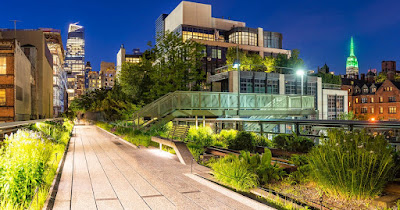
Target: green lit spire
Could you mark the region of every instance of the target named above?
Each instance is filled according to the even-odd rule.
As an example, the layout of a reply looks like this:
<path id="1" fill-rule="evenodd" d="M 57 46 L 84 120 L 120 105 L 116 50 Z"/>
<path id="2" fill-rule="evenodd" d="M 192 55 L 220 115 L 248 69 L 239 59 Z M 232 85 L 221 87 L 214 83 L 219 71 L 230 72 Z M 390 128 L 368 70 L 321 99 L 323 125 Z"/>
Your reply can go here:
<path id="1" fill-rule="evenodd" d="M 354 46 L 353 37 L 351 37 L 350 50 L 350 56 L 355 56 L 354 51 Z"/>
<path id="2" fill-rule="evenodd" d="M 347 59 L 346 66 L 346 74 L 349 75 L 358 75 L 359 70 L 358 65 L 358 61 L 356 55 L 355 57 L 354 48 L 354 44 L 353 37 L 351 37 L 350 50 L 350 55 Z"/>

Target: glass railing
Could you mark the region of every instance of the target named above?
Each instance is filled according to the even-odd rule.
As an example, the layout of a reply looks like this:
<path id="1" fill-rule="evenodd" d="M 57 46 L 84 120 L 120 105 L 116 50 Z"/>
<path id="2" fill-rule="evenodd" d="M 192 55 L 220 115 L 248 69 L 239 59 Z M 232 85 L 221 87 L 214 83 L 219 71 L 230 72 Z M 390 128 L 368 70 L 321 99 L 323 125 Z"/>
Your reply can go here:
<path id="1" fill-rule="evenodd" d="M 314 96 L 304 96 L 260 94 L 248 93 L 240 93 L 240 102 L 238 106 L 238 93 L 214 92 L 176 91 L 176 92 L 170 93 L 147 105 L 137 112 L 135 114 L 136 116 L 158 118 L 169 114 L 177 110 L 255 110 L 314 110 Z"/>

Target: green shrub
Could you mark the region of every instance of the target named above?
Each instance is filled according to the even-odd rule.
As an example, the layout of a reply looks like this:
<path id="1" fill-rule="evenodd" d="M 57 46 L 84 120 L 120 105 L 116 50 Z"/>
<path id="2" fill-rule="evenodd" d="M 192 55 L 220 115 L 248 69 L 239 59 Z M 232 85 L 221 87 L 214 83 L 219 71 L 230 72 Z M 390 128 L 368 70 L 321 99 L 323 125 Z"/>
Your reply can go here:
<path id="1" fill-rule="evenodd" d="M 47 168 L 47 164 L 50 160 L 53 149 L 52 150 L 53 145 L 41 137 L 40 133 L 26 130 L 18 130 L 17 132 L 7 137 L 3 146 L 0 152 L 0 200 L 15 205 L 25 204 L 29 202 L 34 194 L 37 187 L 44 183 L 44 173 Z"/>
<path id="2" fill-rule="evenodd" d="M 297 134 L 280 134 L 274 137 L 272 142 L 274 147 L 278 149 L 281 149 L 286 151 L 295 152 L 300 152 L 305 153 L 309 151 L 314 145 L 313 141 L 310 139 L 306 137 L 300 136 L 295 135 Z"/>
<path id="3" fill-rule="evenodd" d="M 253 135 L 252 134 L 252 133 L 244 131 L 240 131 L 236 136 L 234 139 L 230 139 L 228 142 L 228 148 L 230 149 L 237 150 L 241 150 L 254 151 L 255 147 L 255 140 Z"/>
<path id="4" fill-rule="evenodd" d="M 272 143 L 267 137 L 259 135 L 255 133 L 253 133 L 253 134 L 255 140 L 256 146 L 265 147 L 271 147 L 272 145 Z"/>
<path id="5" fill-rule="evenodd" d="M 237 130 L 231 129 L 229 130 L 221 130 L 221 131 L 218 135 L 217 133 L 216 139 L 218 139 L 220 141 L 225 143 L 226 144 L 227 144 L 235 139 L 238 132 Z"/>
<path id="6" fill-rule="evenodd" d="M 199 161 L 200 160 L 200 156 L 204 153 L 204 147 L 202 146 L 197 145 L 193 143 L 187 143 L 187 146 L 189 150 L 193 156 L 196 161 Z"/>
<path id="7" fill-rule="evenodd" d="M 214 172 L 214 175 L 216 179 L 232 187 L 237 190 L 242 191 L 247 191 L 252 188 L 258 186 L 258 177 L 256 173 L 250 168 L 250 165 L 245 162 L 240 160 L 239 157 L 233 155 L 229 155 L 219 159 L 215 162 L 210 164 Z"/>
<path id="8" fill-rule="evenodd" d="M 297 170 L 289 174 L 285 181 L 289 183 L 290 184 L 296 184 L 305 183 L 309 181 L 311 181 L 310 180 L 309 176 L 311 172 L 310 165 L 308 164 L 308 160 L 306 155 L 299 155 L 295 154 L 291 156 L 290 162 L 296 166 L 297 166 Z"/>
<path id="9" fill-rule="evenodd" d="M 327 139 L 321 139 L 322 144 L 314 148 L 309 154 L 309 163 L 313 177 L 318 184 L 324 189 L 331 194 L 347 198 L 371 198 L 381 193 L 387 182 L 392 179 L 397 168 L 394 163 L 393 156 L 393 149 L 381 135 L 375 136 L 368 135 L 365 130 L 359 131 L 346 132 L 338 129 L 328 130 Z"/>
<path id="10" fill-rule="evenodd" d="M 193 142 L 198 145 L 205 146 L 210 146 L 213 144 L 214 140 L 213 132 L 211 128 L 207 126 L 205 127 L 198 127 L 197 130 L 195 126 L 191 126 L 189 130 L 187 135 L 186 140 L 190 142 Z"/>
<path id="11" fill-rule="evenodd" d="M 271 151 L 267 148 L 265 148 L 264 152 L 261 156 L 260 154 L 255 154 L 251 155 L 250 152 L 246 151 L 241 151 L 239 158 L 243 161 L 250 165 L 250 168 L 258 175 L 258 179 L 261 184 L 264 184 L 269 183 L 273 181 L 278 181 L 282 179 L 286 174 L 283 170 L 283 169 L 278 166 L 276 162 L 272 166 L 271 163 L 272 155 Z"/>

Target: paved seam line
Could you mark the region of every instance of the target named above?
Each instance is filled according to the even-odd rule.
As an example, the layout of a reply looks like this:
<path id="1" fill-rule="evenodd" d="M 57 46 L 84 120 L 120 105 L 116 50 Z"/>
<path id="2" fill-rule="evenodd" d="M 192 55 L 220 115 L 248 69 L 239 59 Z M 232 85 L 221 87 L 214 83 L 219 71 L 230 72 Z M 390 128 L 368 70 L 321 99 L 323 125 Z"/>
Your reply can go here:
<path id="1" fill-rule="evenodd" d="M 73 136 L 74 138 L 73 146 L 74 150 L 72 156 L 73 154 L 72 167 L 71 184 L 71 188 L 70 197 L 69 204 L 70 202 L 69 209 L 73 208 L 72 207 L 72 195 L 73 189 L 74 175 L 74 171 L 75 159 L 75 155 L 76 143 L 75 145 L 76 137 L 76 127 L 74 126 L 75 135 Z"/>
<path id="2" fill-rule="evenodd" d="M 139 196 L 149 208 L 150 210 L 151 208 L 147 202 L 143 199 L 137 191 L 132 185 L 129 181 L 121 171 L 120 169 L 108 155 L 107 156 L 107 157 L 117 169 L 121 174 L 124 178 L 129 184 L 132 188 Z M 95 141 L 96 143 L 105 154 L 107 154 L 106 149 L 105 151 L 101 145 L 96 139 Z M 124 208 L 123 205 L 122 207 Z M 106 140 L 108 140 L 107 138 Z"/>
<path id="3" fill-rule="evenodd" d="M 88 142 L 90 145 L 96 157 L 96 158 L 98 161 L 104 173 L 107 178 L 109 183 L 110 183 L 111 188 L 112 188 L 114 193 L 118 200 L 122 208 L 124 208 L 119 198 L 117 193 L 116 193 L 114 188 L 110 181 L 109 181 L 110 179 L 105 171 L 104 167 L 103 166 L 103 165 L 98 157 L 97 153 L 96 152 L 93 148 L 93 146 L 94 146 L 90 140 L 90 138 L 86 139 L 88 140 Z M 99 200 L 101 200 L 100 198 Z"/>

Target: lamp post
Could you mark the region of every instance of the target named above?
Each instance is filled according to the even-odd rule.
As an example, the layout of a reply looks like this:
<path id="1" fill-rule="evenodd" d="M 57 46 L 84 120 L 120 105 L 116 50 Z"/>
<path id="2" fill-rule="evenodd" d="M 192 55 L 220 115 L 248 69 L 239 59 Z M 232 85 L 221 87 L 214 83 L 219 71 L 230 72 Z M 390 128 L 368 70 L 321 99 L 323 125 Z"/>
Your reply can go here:
<path id="1" fill-rule="evenodd" d="M 237 68 L 237 72 L 238 72 L 237 76 L 238 80 L 238 98 L 237 100 L 238 104 L 238 108 L 237 113 L 238 117 L 240 117 L 239 113 L 240 107 L 240 91 L 241 87 L 240 76 L 240 63 L 238 51 L 238 44 L 236 47 L 236 53 L 237 57 L 235 61 L 234 60 L 233 68 Z"/>
<path id="2" fill-rule="evenodd" d="M 303 91 L 304 89 L 303 84 L 304 70 L 300 70 L 302 69 L 298 70 L 297 70 L 296 74 L 300 76 L 301 76 L 301 95 L 303 95 Z"/>

